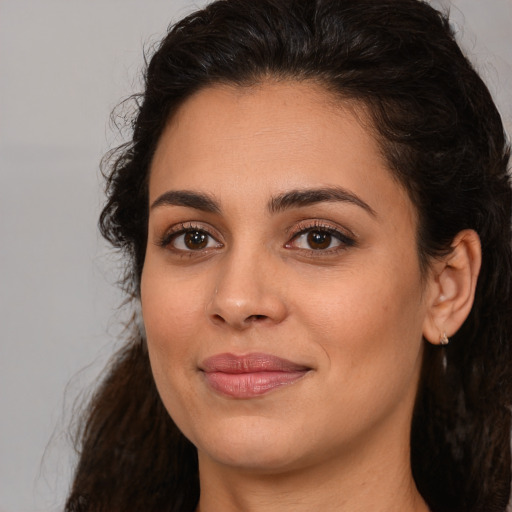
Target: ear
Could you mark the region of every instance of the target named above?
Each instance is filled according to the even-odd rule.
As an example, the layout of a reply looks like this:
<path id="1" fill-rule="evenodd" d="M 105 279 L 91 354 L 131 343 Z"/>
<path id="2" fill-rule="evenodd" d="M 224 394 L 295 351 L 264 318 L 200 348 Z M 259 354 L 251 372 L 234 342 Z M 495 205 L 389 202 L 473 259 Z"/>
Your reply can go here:
<path id="1" fill-rule="evenodd" d="M 423 335 L 430 342 L 434 344 L 440 344 L 444 334 L 449 337 L 456 333 L 468 316 L 473 304 L 477 280 L 481 264 L 481 247 L 478 235 L 474 230 L 463 230 L 454 238 L 449 254 L 434 262 L 429 280 L 427 299 L 427 313 L 423 327 Z"/>

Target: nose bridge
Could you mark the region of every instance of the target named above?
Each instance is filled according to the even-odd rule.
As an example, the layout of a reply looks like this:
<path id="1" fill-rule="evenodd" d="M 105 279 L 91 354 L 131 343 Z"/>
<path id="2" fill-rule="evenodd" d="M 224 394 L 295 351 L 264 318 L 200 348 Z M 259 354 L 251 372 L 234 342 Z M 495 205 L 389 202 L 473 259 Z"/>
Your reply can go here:
<path id="1" fill-rule="evenodd" d="M 286 306 L 279 285 L 274 278 L 275 274 L 276 256 L 272 254 L 261 245 L 247 243 L 232 247 L 230 251 L 225 255 L 219 267 L 211 300 L 208 306 L 208 313 L 214 321 L 228 324 L 236 328 L 241 329 L 248 327 L 254 323 L 263 321 L 280 323 L 286 315 Z"/>

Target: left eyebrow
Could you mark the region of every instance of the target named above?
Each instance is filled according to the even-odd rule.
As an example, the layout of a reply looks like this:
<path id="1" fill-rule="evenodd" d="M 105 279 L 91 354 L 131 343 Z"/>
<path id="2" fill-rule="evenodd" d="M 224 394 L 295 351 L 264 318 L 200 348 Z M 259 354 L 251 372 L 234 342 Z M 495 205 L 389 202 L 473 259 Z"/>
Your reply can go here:
<path id="1" fill-rule="evenodd" d="M 220 205 L 214 198 L 206 194 L 185 190 L 178 190 L 176 191 L 167 191 L 156 199 L 152 204 L 150 208 L 153 209 L 165 205 L 170 205 L 186 207 L 212 213 L 220 213 Z"/>
<path id="2" fill-rule="evenodd" d="M 328 188 L 308 189 L 302 189 L 292 190 L 279 195 L 271 199 L 268 204 L 268 208 L 271 213 L 277 213 L 284 210 L 294 208 L 307 206 L 322 202 L 345 202 L 353 204 L 362 208 L 374 217 L 377 213 L 365 202 L 355 194 L 347 190 L 340 187 L 326 187 Z"/>

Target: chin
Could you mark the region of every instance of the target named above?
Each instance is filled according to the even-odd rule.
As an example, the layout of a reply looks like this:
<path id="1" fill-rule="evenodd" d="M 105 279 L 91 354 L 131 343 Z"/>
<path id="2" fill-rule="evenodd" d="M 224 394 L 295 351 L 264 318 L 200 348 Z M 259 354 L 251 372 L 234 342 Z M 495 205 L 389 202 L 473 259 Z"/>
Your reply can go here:
<path id="1" fill-rule="evenodd" d="M 243 470 L 267 473 L 273 473 L 285 470 L 292 467 L 297 455 L 297 450 L 300 445 L 296 435 L 274 421 L 268 419 L 250 416 L 227 420 L 228 426 L 211 424 L 213 428 L 207 432 L 202 432 L 198 439 L 191 439 L 198 449 L 199 457 L 204 456 L 223 465 L 234 467 Z"/>

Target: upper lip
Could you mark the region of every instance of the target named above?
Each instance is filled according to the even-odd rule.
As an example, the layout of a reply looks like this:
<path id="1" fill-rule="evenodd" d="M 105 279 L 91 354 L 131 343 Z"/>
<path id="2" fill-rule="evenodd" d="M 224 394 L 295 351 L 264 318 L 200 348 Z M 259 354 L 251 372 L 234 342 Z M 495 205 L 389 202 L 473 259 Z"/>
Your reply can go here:
<path id="1" fill-rule="evenodd" d="M 201 370 L 207 373 L 216 372 L 235 374 L 265 372 L 294 372 L 311 370 L 311 368 L 273 355 L 262 353 L 252 353 L 244 355 L 237 355 L 230 353 L 221 353 L 208 358 L 203 361 L 200 366 Z"/>

